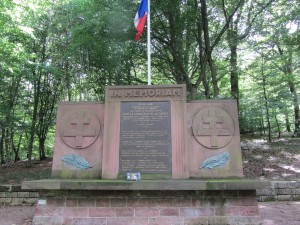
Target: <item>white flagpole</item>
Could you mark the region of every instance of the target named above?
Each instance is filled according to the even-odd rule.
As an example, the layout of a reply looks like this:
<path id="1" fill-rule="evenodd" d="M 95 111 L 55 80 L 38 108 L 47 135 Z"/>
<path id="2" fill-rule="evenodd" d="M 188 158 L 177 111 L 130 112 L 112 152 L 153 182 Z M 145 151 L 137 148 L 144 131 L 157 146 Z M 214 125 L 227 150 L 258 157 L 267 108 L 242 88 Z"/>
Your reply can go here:
<path id="1" fill-rule="evenodd" d="M 151 85 L 151 39 L 150 30 L 151 32 L 150 25 L 151 23 L 150 18 L 151 20 L 150 11 L 151 13 L 150 6 L 150 0 L 148 0 L 148 4 L 147 21 L 147 43 L 148 59 L 148 85 Z"/>

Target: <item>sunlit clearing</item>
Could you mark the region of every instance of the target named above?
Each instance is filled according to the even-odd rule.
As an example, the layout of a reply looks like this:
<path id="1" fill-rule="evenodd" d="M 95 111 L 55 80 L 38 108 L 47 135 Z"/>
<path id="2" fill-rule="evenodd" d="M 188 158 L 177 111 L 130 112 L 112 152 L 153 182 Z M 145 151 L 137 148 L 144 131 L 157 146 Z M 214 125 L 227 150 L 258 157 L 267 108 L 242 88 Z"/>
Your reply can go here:
<path id="1" fill-rule="evenodd" d="M 264 171 L 272 172 L 276 170 L 275 169 L 269 168 L 263 168 Z"/>
<path id="2" fill-rule="evenodd" d="M 300 168 L 296 168 L 292 166 L 284 165 L 280 165 L 280 167 L 285 169 L 293 171 L 297 173 L 300 173 Z"/>
<path id="3" fill-rule="evenodd" d="M 261 139 L 256 139 L 252 141 L 255 143 L 266 143 L 268 141 Z"/>
<path id="4" fill-rule="evenodd" d="M 283 173 L 282 176 L 285 177 L 292 176 L 294 174 Z"/>
<path id="5" fill-rule="evenodd" d="M 273 162 L 271 161 L 276 161 L 278 159 L 276 157 L 271 156 L 266 160 Z"/>
<path id="6" fill-rule="evenodd" d="M 284 156 L 289 158 L 293 158 L 293 155 L 291 153 L 284 151 L 279 152 L 284 155 Z"/>

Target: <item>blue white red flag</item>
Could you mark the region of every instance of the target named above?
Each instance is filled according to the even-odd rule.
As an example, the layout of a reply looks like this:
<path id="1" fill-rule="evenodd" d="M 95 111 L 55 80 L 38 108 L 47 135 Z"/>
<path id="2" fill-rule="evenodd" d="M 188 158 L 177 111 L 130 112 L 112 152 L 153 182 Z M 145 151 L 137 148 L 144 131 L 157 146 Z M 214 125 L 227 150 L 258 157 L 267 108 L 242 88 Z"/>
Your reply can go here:
<path id="1" fill-rule="evenodd" d="M 137 41 L 140 37 L 144 29 L 145 23 L 147 18 L 148 6 L 148 0 L 141 0 L 141 2 L 140 4 L 134 20 L 134 24 L 136 28 L 137 32 L 137 33 L 134 40 Z"/>

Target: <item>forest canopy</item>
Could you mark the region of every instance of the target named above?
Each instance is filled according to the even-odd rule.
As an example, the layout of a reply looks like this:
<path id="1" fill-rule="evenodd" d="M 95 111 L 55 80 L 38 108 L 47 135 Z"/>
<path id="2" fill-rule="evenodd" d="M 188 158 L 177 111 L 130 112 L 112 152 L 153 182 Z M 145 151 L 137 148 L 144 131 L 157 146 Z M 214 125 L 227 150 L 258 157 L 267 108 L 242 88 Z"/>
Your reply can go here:
<path id="1" fill-rule="evenodd" d="M 26 158 L 30 166 L 32 158 L 44 159 L 52 155 L 55 127 L 56 108 L 59 101 L 104 101 L 104 87 L 114 85 L 147 85 L 147 62 L 146 33 L 143 34 L 138 42 L 133 41 L 136 32 L 133 23 L 139 0 L 1 0 L 0 4 L 0 146 L 1 164 Z M 269 141 L 284 134 L 299 137 L 300 42 L 300 22 L 299 5 L 293 0 L 152 0 L 151 4 L 152 84 L 186 84 L 189 100 L 234 98 L 238 101 L 240 128 L 241 132 L 266 136 Z"/>

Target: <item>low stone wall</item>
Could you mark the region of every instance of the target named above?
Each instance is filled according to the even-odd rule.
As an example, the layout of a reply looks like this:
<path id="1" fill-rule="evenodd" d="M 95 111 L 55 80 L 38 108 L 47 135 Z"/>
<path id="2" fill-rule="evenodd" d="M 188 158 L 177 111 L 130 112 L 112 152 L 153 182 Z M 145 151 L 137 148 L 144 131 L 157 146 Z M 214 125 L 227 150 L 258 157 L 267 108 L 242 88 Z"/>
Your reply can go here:
<path id="1" fill-rule="evenodd" d="M 270 188 L 264 189 L 258 189 L 256 195 L 257 195 L 257 199 L 259 202 L 274 201 L 299 201 L 300 199 L 300 181 L 271 181 L 271 185 Z"/>
<path id="2" fill-rule="evenodd" d="M 3 205 L 19 206 L 22 205 L 33 205 L 37 203 L 39 198 L 39 193 L 33 190 L 31 191 L 25 190 L 27 191 L 21 190 L 21 186 L 15 185 L 0 185 L 0 204 Z"/>

